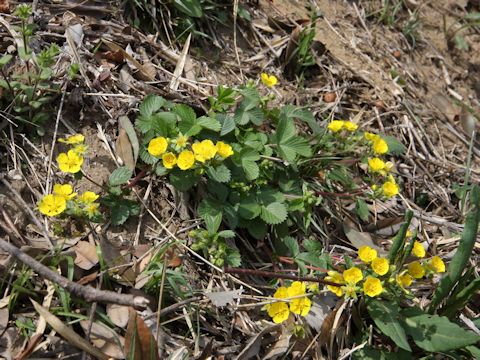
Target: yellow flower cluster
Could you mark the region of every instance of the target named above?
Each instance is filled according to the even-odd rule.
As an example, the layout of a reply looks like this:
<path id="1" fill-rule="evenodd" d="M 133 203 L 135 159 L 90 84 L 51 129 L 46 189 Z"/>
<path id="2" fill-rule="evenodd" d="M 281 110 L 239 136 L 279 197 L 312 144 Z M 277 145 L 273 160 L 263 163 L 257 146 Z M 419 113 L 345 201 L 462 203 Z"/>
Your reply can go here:
<path id="1" fill-rule="evenodd" d="M 231 146 L 221 141 L 214 144 L 211 140 L 207 139 L 200 142 L 196 142 L 191 145 L 191 150 L 187 149 L 188 140 L 185 136 L 181 135 L 174 140 L 170 140 L 164 137 L 156 137 L 149 142 L 147 150 L 153 156 L 159 158 L 161 157 L 163 166 L 167 169 L 172 169 L 176 166 L 181 170 L 186 170 L 190 169 L 195 165 L 195 161 L 204 164 L 208 161 L 214 159 L 218 154 L 218 159 L 225 159 L 233 155 L 233 150 Z"/>
<path id="2" fill-rule="evenodd" d="M 91 191 L 87 191 L 78 196 L 73 190 L 73 187 L 69 184 L 55 184 L 53 188 L 53 192 L 44 196 L 38 203 L 38 210 L 43 214 L 50 217 L 58 216 L 68 209 L 71 209 L 73 214 L 79 215 L 84 214 L 91 218 L 99 214 L 99 203 L 95 202 L 99 197 L 99 195 Z"/>
<path id="3" fill-rule="evenodd" d="M 342 130 L 346 130 L 348 132 L 353 132 L 357 130 L 358 129 L 358 125 L 350 121 L 338 120 L 332 120 L 327 127 L 332 133 L 338 133 L 342 131 Z"/>
<path id="4" fill-rule="evenodd" d="M 391 174 L 389 174 L 393 166 L 393 162 L 386 162 L 378 156 L 388 153 L 388 143 L 378 135 L 370 132 L 365 132 L 364 135 L 365 140 L 370 144 L 374 156 L 368 159 L 368 170 L 375 175 L 380 175 L 384 180 L 383 184 L 379 187 L 378 185 L 373 185 L 372 188 L 375 192 L 389 198 L 396 196 L 399 192 L 399 187 L 394 178 Z"/>
<path id="5" fill-rule="evenodd" d="M 311 306 L 311 300 L 306 295 L 306 284 L 303 282 L 295 281 L 288 287 L 279 287 L 274 294 L 274 299 L 287 300 L 285 301 L 279 301 L 269 304 L 265 307 L 269 316 L 270 316 L 275 323 L 281 323 L 288 319 L 290 313 L 306 316 L 310 310 Z"/>
<path id="6" fill-rule="evenodd" d="M 362 265 L 344 270 L 342 275 L 336 271 L 329 271 L 325 280 L 339 284 L 339 286 L 329 285 L 325 287 L 339 297 L 356 298 L 358 293 L 361 292 L 367 296 L 374 297 L 381 295 L 385 290 L 385 284 L 396 283 L 404 292 L 406 287 L 411 286 L 413 279 L 422 279 L 427 273 L 438 273 L 445 272 L 445 265 L 439 256 L 435 256 L 423 265 L 418 261 L 414 261 L 407 265 L 407 268 L 396 271 L 395 266 L 391 266 L 386 258 L 378 257 L 376 250 L 368 246 L 362 246 L 358 251 L 358 258 L 366 265 Z M 415 242 L 414 247 L 416 247 L 414 255 L 418 257 L 425 257 L 425 251 L 420 243 Z M 362 286 L 357 285 L 365 278 Z"/>
<path id="7" fill-rule="evenodd" d="M 278 83 L 278 79 L 273 75 L 269 75 L 266 73 L 261 73 L 261 80 L 264 85 L 270 88 L 274 86 Z"/>
<path id="8" fill-rule="evenodd" d="M 80 171 L 84 160 L 83 156 L 87 149 L 87 147 L 84 143 L 85 139 L 82 134 L 77 134 L 69 136 L 65 139 L 58 139 L 59 142 L 67 144 L 73 147 L 65 153 L 60 153 L 57 158 L 57 162 L 60 170 L 63 172 L 70 173 L 74 174 Z"/>

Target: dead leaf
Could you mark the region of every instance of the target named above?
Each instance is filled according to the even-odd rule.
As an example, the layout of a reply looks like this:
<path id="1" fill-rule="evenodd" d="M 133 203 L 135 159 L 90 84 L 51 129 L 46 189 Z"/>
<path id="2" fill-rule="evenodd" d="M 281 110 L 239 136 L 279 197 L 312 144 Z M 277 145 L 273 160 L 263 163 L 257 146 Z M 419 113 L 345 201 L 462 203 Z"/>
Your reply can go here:
<path id="1" fill-rule="evenodd" d="M 9 313 L 8 308 L 1 308 L 0 311 L 0 337 L 8 326 L 9 317 Z"/>
<path id="2" fill-rule="evenodd" d="M 9 14 L 10 12 L 9 5 L 9 1 L 7 0 L 0 0 L 0 13 L 2 13 Z"/>
<path id="3" fill-rule="evenodd" d="M 337 312 L 337 308 L 326 315 L 321 327 L 319 339 L 320 345 L 323 345 L 330 342 L 331 330 L 334 324 L 335 316 Z"/>
<path id="4" fill-rule="evenodd" d="M 115 281 L 123 285 L 132 286 L 136 278 L 136 274 L 134 270 L 131 266 L 119 266 L 129 263 L 125 257 L 120 252 L 110 241 L 106 236 L 100 236 L 100 247 L 105 261 L 108 267 L 114 269 L 109 271 L 109 274 L 115 277 Z"/>
<path id="5" fill-rule="evenodd" d="M 320 331 L 323 323 L 327 316 L 335 306 L 339 298 L 329 292 L 324 294 L 319 295 L 314 299 L 312 299 L 312 305 L 309 313 L 305 316 L 305 320 L 311 328 L 313 328 L 318 331 Z"/>
<path id="6" fill-rule="evenodd" d="M 133 171 L 135 168 L 135 163 L 131 144 L 125 129 L 121 128 L 119 131 L 119 134 L 116 141 L 115 148 L 116 156 L 121 159 L 124 165 Z"/>
<path id="7" fill-rule="evenodd" d="M 128 138 L 128 149 L 124 151 L 129 151 L 125 158 L 132 158 L 128 160 L 122 157 L 122 159 L 126 165 L 133 171 L 135 168 L 139 153 L 139 141 L 137 135 L 133 126 L 131 122 L 127 116 L 120 116 L 119 119 L 120 132 L 123 132 L 120 130 L 124 130 Z M 121 146 L 125 147 L 127 143 L 126 143 L 121 145 Z"/>
<path id="8" fill-rule="evenodd" d="M 205 297 L 206 295 L 210 300 L 214 306 L 218 307 L 222 307 L 228 305 L 226 304 L 230 304 L 234 305 L 235 303 L 235 299 L 239 298 L 242 292 L 242 289 L 237 289 L 239 290 L 225 291 L 215 292 L 211 292 L 205 293 Z"/>
<path id="9" fill-rule="evenodd" d="M 281 329 L 282 325 L 278 324 L 270 327 L 265 328 L 256 335 L 250 339 L 241 352 L 233 360 L 246 360 L 256 356 L 259 354 L 261 347 L 261 343 L 264 335 Z"/>
<path id="10" fill-rule="evenodd" d="M 30 356 L 34 351 L 37 345 L 40 341 L 43 334 L 34 334 L 29 340 L 26 346 L 22 352 L 14 359 L 17 360 L 24 360 L 29 358 Z"/>
<path id="11" fill-rule="evenodd" d="M 184 45 L 180 58 L 178 60 L 169 86 L 170 90 L 177 91 L 178 89 L 179 83 L 179 79 L 181 76 L 183 72 L 185 66 L 185 62 L 188 54 L 192 34 L 190 33 L 187 38 Z"/>
<path id="12" fill-rule="evenodd" d="M 121 63 L 124 62 L 124 57 L 122 52 L 117 50 L 118 51 L 108 51 L 103 54 L 105 59 L 106 59 L 109 61 L 117 63 Z"/>
<path id="13" fill-rule="evenodd" d="M 167 249 L 166 254 L 168 261 L 168 267 L 175 268 L 181 265 L 183 261 L 182 262 L 182 258 L 177 254 L 178 249 L 174 247 L 172 248 Z"/>
<path id="14" fill-rule="evenodd" d="M 125 328 L 127 326 L 129 318 L 128 306 L 124 306 L 116 304 L 107 304 L 106 308 L 107 312 L 107 314 L 112 322 L 117 326 L 121 328 Z"/>
<path id="15" fill-rule="evenodd" d="M 91 327 L 89 339 L 94 345 L 104 353 L 112 358 L 119 359 L 123 359 L 125 358 L 123 350 L 125 338 L 116 334 L 115 331 L 109 328 L 105 325 L 100 323 L 94 322 Z M 89 325 L 89 321 L 85 320 L 81 320 L 80 324 L 85 332 L 87 333 Z"/>
<path id="16" fill-rule="evenodd" d="M 98 272 L 96 271 L 83 277 L 77 281 L 78 284 L 83 285 L 87 284 L 93 281 L 97 278 L 98 274 Z"/>
<path id="17" fill-rule="evenodd" d="M 125 351 L 128 359 L 135 360 L 149 360 L 159 359 L 158 352 L 157 342 L 150 330 L 142 319 L 133 308 L 129 307 L 129 319 L 125 339 Z"/>
<path id="18" fill-rule="evenodd" d="M 355 229 L 353 223 L 345 222 L 343 226 L 344 231 L 347 238 L 353 246 L 357 249 L 363 246 L 368 246 L 376 250 L 380 255 L 384 255 L 385 251 L 380 247 L 373 242 L 372 239 L 371 234 L 366 232 L 361 232 Z"/>
<path id="19" fill-rule="evenodd" d="M 108 360 L 110 356 L 108 356 L 96 348 L 86 340 L 75 332 L 73 329 L 66 325 L 57 317 L 49 312 L 49 310 L 45 308 L 36 302 L 34 300 L 30 299 L 35 309 L 47 322 L 57 333 L 68 341 L 68 342 L 82 350 L 101 360 Z"/>
<path id="20" fill-rule="evenodd" d="M 151 56 L 147 54 L 144 48 L 142 47 L 137 47 L 137 51 L 143 64 L 145 71 L 153 78 L 157 77 L 156 76 L 157 70 L 155 66 L 151 61 Z"/>
<path id="21" fill-rule="evenodd" d="M 75 252 L 76 256 L 74 263 L 80 268 L 85 270 L 89 270 L 98 264 L 99 259 L 97 254 L 96 247 L 87 241 L 79 241 L 74 247 Z"/>
<path id="22" fill-rule="evenodd" d="M 288 348 L 290 344 L 290 340 L 292 336 L 292 335 L 291 331 L 287 330 L 286 328 L 282 328 L 282 333 L 278 339 L 273 345 L 266 355 L 261 359 L 263 360 L 267 360 L 272 358 L 276 358 L 283 355 L 287 353 Z"/>
<path id="23" fill-rule="evenodd" d="M 122 48 L 116 44 L 107 40 L 103 39 L 103 42 L 113 51 L 120 51 L 127 60 L 133 64 L 138 71 L 139 78 L 142 80 L 147 81 L 153 81 L 155 77 L 156 74 L 152 74 L 149 69 L 146 68 L 135 59 Z"/>

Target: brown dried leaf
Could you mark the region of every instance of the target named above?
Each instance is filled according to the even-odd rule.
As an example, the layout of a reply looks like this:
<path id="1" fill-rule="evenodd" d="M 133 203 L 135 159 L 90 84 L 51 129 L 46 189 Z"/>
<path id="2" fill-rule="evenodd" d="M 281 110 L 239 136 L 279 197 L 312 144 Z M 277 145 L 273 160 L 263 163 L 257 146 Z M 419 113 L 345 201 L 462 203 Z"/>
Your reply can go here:
<path id="1" fill-rule="evenodd" d="M 107 304 L 106 311 L 107 309 L 107 314 L 113 323 L 117 326 L 121 328 L 125 328 L 128 324 L 129 318 L 128 306 L 126 306 L 115 304 Z"/>
<path id="2" fill-rule="evenodd" d="M 4 13 L 9 14 L 10 12 L 9 5 L 9 1 L 7 0 L 0 0 L 0 13 Z"/>
<path id="3" fill-rule="evenodd" d="M 329 342 L 330 342 L 331 330 L 334 324 L 335 316 L 337 312 L 337 309 L 336 309 L 329 313 L 328 313 L 323 322 L 321 327 L 319 339 L 320 345 L 323 345 Z"/>
<path id="4" fill-rule="evenodd" d="M 87 241 L 79 241 L 74 248 L 76 256 L 74 263 L 80 268 L 85 270 L 89 270 L 95 266 L 99 261 L 95 246 L 91 244 Z"/>
<path id="5" fill-rule="evenodd" d="M 105 59 L 106 59 L 109 61 L 117 63 L 121 63 L 125 60 L 122 52 L 117 50 L 118 51 L 108 51 L 103 54 Z"/>
<path id="6" fill-rule="evenodd" d="M 3 334 L 8 325 L 9 317 L 9 313 L 8 308 L 4 308 L 0 309 L 0 334 Z"/>
<path id="7" fill-rule="evenodd" d="M 135 160 L 134 160 L 132 147 L 126 131 L 126 130 L 122 128 L 119 130 L 119 134 L 116 141 L 115 151 L 117 156 L 123 161 L 124 165 L 128 167 L 132 172 L 135 168 Z"/>
<path id="8" fill-rule="evenodd" d="M 129 320 L 126 332 L 125 341 L 125 351 L 128 359 L 137 360 L 154 360 L 159 359 L 158 352 L 157 342 L 150 330 L 142 319 L 133 308 L 129 307 Z"/>
<path id="9" fill-rule="evenodd" d="M 40 341 L 43 334 L 36 334 L 31 337 L 23 351 L 14 359 L 17 360 L 23 360 L 28 359 L 35 349 L 37 345 Z"/>
<path id="10" fill-rule="evenodd" d="M 93 281 L 97 278 L 98 274 L 98 272 L 96 271 L 83 277 L 79 280 L 76 282 L 81 285 L 85 285 Z"/>
<path id="11" fill-rule="evenodd" d="M 100 323 L 95 322 L 91 324 L 90 335 L 89 339 L 94 345 L 104 353 L 112 358 L 119 359 L 123 359 L 125 358 L 123 350 L 125 338 L 116 334 L 115 331 L 109 328 L 105 325 Z M 80 324 L 85 332 L 87 333 L 89 326 L 89 321 L 85 320 L 81 320 Z"/>
<path id="12" fill-rule="evenodd" d="M 384 250 L 373 242 L 371 234 L 366 232 L 361 232 L 355 229 L 353 223 L 345 222 L 343 226 L 344 231 L 347 238 L 353 246 L 357 249 L 363 246 L 368 246 L 376 250 L 380 254 L 385 254 Z"/>

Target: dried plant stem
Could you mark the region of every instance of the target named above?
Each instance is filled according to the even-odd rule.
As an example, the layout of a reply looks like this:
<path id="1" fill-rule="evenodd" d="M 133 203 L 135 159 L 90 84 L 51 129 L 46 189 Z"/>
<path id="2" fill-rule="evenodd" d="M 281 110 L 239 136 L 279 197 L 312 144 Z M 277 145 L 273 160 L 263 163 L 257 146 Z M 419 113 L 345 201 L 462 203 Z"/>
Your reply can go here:
<path id="1" fill-rule="evenodd" d="M 90 303 L 99 302 L 113 303 L 123 305 L 132 306 L 136 308 L 145 308 L 149 302 L 146 298 L 140 296 L 136 296 L 128 294 L 120 294 L 115 292 L 100 290 L 87 286 L 83 286 L 77 283 L 73 282 L 62 276 L 23 252 L 15 246 L 0 238 L 0 249 L 5 251 L 18 260 L 29 267 L 45 279 L 50 280 L 73 294 L 85 300 Z"/>

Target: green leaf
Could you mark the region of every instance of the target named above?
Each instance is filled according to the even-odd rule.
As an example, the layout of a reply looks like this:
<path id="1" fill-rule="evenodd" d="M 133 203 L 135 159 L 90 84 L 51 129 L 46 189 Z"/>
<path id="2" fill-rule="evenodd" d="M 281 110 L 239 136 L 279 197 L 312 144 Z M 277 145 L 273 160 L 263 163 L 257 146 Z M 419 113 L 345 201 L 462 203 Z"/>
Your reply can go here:
<path id="1" fill-rule="evenodd" d="M 286 105 L 281 109 L 281 114 L 288 118 L 294 118 L 299 119 L 303 121 L 308 124 L 312 131 L 314 135 L 321 133 L 323 130 L 315 119 L 315 118 L 312 112 L 308 110 L 303 108 L 299 108 L 292 105 Z"/>
<path id="2" fill-rule="evenodd" d="M 218 233 L 218 236 L 222 238 L 234 238 L 235 236 L 235 232 L 231 230 L 223 230 Z"/>
<path id="3" fill-rule="evenodd" d="M 220 132 L 220 136 L 224 136 L 233 131 L 236 127 L 234 118 L 231 116 L 224 116 L 223 119 L 223 121 L 219 121 L 222 123 L 221 131 Z"/>
<path id="4" fill-rule="evenodd" d="M 408 351 L 412 351 L 409 345 L 405 331 L 398 320 L 399 316 L 399 304 L 393 302 L 389 302 L 378 300 L 372 300 L 367 303 L 367 309 L 377 328 L 384 334 L 392 339 L 399 347 Z"/>
<path id="5" fill-rule="evenodd" d="M 12 58 L 12 55 L 6 54 L 8 55 L 5 55 L 1 57 L 0 58 L 0 67 L 2 67 L 6 65 Z"/>
<path id="6" fill-rule="evenodd" d="M 263 240 L 268 232 L 268 228 L 267 224 L 259 218 L 255 218 L 249 222 L 247 229 L 250 235 L 252 235 L 255 239 L 259 240 Z"/>
<path id="7" fill-rule="evenodd" d="M 220 183 L 225 183 L 231 180 L 231 172 L 223 163 L 215 168 L 211 166 L 207 168 L 206 172 L 209 177 L 211 179 Z"/>
<path id="8" fill-rule="evenodd" d="M 124 223 L 128 218 L 130 215 L 130 211 L 129 207 L 125 204 L 121 202 L 114 204 L 111 208 L 111 221 L 113 225 L 120 225 Z"/>
<path id="9" fill-rule="evenodd" d="M 311 147 L 305 139 L 297 135 L 293 119 L 284 115 L 280 117 L 275 136 L 276 143 L 278 152 L 281 157 L 289 162 L 293 162 L 298 154 L 305 157 L 308 157 L 312 155 Z"/>
<path id="10" fill-rule="evenodd" d="M 242 162 L 242 167 L 245 173 L 246 178 L 249 180 L 255 180 L 259 175 L 259 168 L 257 164 L 255 162 L 247 160 L 248 159 L 243 159 Z"/>
<path id="11" fill-rule="evenodd" d="M 201 218 L 205 221 L 206 227 L 209 234 L 214 235 L 218 230 L 221 224 L 222 218 L 222 213 L 216 205 L 216 203 L 209 200 L 203 200 L 200 204 L 198 209 L 198 213 Z"/>
<path id="12" fill-rule="evenodd" d="M 156 95 L 151 94 L 147 96 L 146 96 L 139 107 L 139 111 L 142 116 L 146 117 L 150 117 L 153 113 L 157 112 L 163 107 L 165 103 L 165 99 L 161 97 Z"/>
<path id="13" fill-rule="evenodd" d="M 186 136 L 192 136 L 196 135 L 200 132 L 202 128 L 200 124 L 198 124 L 195 112 L 191 107 L 182 104 L 178 104 L 173 108 L 172 112 L 178 115 L 180 119 L 178 126 L 180 132 Z"/>
<path id="14" fill-rule="evenodd" d="M 242 199 L 240 203 L 239 202 L 238 212 L 241 217 L 248 220 L 253 219 L 259 216 L 261 212 L 261 207 L 257 202 L 255 197 L 253 196 L 249 196 L 243 199 Z"/>
<path id="15" fill-rule="evenodd" d="M 323 247 L 322 243 L 320 241 L 312 239 L 305 239 L 303 242 L 303 247 L 304 247 L 306 251 L 314 253 L 319 253 L 322 251 Z"/>
<path id="16" fill-rule="evenodd" d="M 432 352 L 444 352 L 465 347 L 474 344 L 480 340 L 480 336 L 470 331 L 466 330 L 444 317 L 427 314 L 417 308 L 406 308 L 401 313 L 405 316 L 404 323 L 404 327 L 407 334 L 411 336 L 416 344 L 424 350 Z"/>
<path id="17" fill-rule="evenodd" d="M 472 359 L 480 359 L 480 349 L 478 347 L 472 346 L 467 346 L 466 349 L 472 356 Z"/>
<path id="18" fill-rule="evenodd" d="M 199 0 L 174 0 L 173 4 L 175 8 L 189 17 L 200 18 L 203 16 L 202 8 Z"/>
<path id="19" fill-rule="evenodd" d="M 407 210 L 405 217 L 405 223 L 401 226 L 399 231 L 394 238 L 389 254 L 389 260 L 390 264 L 395 264 L 396 260 L 401 254 L 401 249 L 403 249 L 405 244 L 406 234 L 411 221 L 413 217 L 413 213 L 411 210 Z"/>
<path id="20" fill-rule="evenodd" d="M 227 247 L 226 254 L 225 262 L 226 262 L 228 266 L 233 267 L 237 267 L 241 266 L 241 257 L 240 253 L 236 250 L 229 247 Z"/>
<path id="21" fill-rule="evenodd" d="M 298 255 L 300 250 L 299 247 L 298 241 L 294 238 L 290 236 L 288 236 L 284 238 L 283 237 L 282 241 L 289 250 L 291 254 L 294 259 Z"/>
<path id="22" fill-rule="evenodd" d="M 151 165 L 155 164 L 159 159 L 155 157 L 150 154 L 145 146 L 143 146 L 140 148 L 139 155 L 140 159 L 145 163 Z"/>
<path id="23" fill-rule="evenodd" d="M 169 177 L 170 182 L 177 190 L 182 191 L 186 191 L 193 187 L 199 180 L 199 176 L 192 171 L 183 171 L 179 169 L 173 169 L 170 174 Z"/>
<path id="24" fill-rule="evenodd" d="M 209 117 L 203 116 L 197 119 L 198 124 L 204 128 L 217 132 L 220 131 L 221 127 L 221 126 L 220 122 L 216 119 Z"/>
<path id="25" fill-rule="evenodd" d="M 464 308 L 465 305 L 469 302 L 471 298 L 477 294 L 478 290 L 480 290 L 480 278 L 477 278 L 470 281 L 466 284 L 462 284 L 459 282 L 455 289 L 460 288 L 458 292 L 451 295 L 448 299 L 444 307 L 441 308 L 439 312 L 440 314 L 445 316 L 450 317 L 454 316 L 457 312 Z"/>
<path id="26" fill-rule="evenodd" d="M 382 136 L 383 140 L 385 140 L 388 146 L 388 154 L 397 155 L 401 155 L 405 153 L 406 149 L 406 147 L 398 140 L 395 137 L 391 136 Z"/>
<path id="27" fill-rule="evenodd" d="M 261 109 L 256 107 L 251 109 L 241 105 L 235 112 L 234 117 L 235 123 L 239 125 L 245 125 L 249 123 L 250 122 L 254 123 L 256 125 L 260 125 L 263 121 L 263 113 Z"/>
<path id="28" fill-rule="evenodd" d="M 461 236 L 460 242 L 456 252 L 448 266 L 446 275 L 441 279 L 433 295 L 432 301 L 429 308 L 429 312 L 433 313 L 441 302 L 448 297 L 450 292 L 453 288 L 460 278 L 468 262 L 475 244 L 480 218 L 480 187 L 474 186 L 470 195 L 470 203 L 472 207 L 465 220 L 465 226 Z"/>
<path id="29" fill-rule="evenodd" d="M 370 212 L 366 203 L 363 199 L 357 198 L 356 203 L 356 209 L 357 213 L 361 220 L 366 221 L 369 219 Z"/>
<path id="30" fill-rule="evenodd" d="M 279 224 L 286 220 L 287 216 L 287 211 L 286 206 L 282 203 L 277 202 L 273 202 L 267 206 L 262 206 L 261 211 L 260 217 L 268 224 L 273 225 Z"/>
<path id="31" fill-rule="evenodd" d="M 150 131 L 156 132 L 151 136 L 169 136 L 171 131 L 175 127 L 176 123 L 176 115 L 170 112 L 160 112 L 147 116 L 140 115 L 137 119 L 135 125 L 140 132 L 144 134 L 148 133 Z"/>
<path id="32" fill-rule="evenodd" d="M 320 255 L 317 253 L 307 252 L 303 252 L 299 254 L 298 254 L 296 258 L 301 260 L 313 266 L 323 269 L 327 269 L 328 265 L 328 261 L 324 253 Z"/>
<path id="33" fill-rule="evenodd" d="M 109 186 L 117 186 L 121 185 L 126 184 L 133 174 L 132 170 L 125 166 L 123 166 L 116 169 L 110 174 L 109 179 Z"/>

